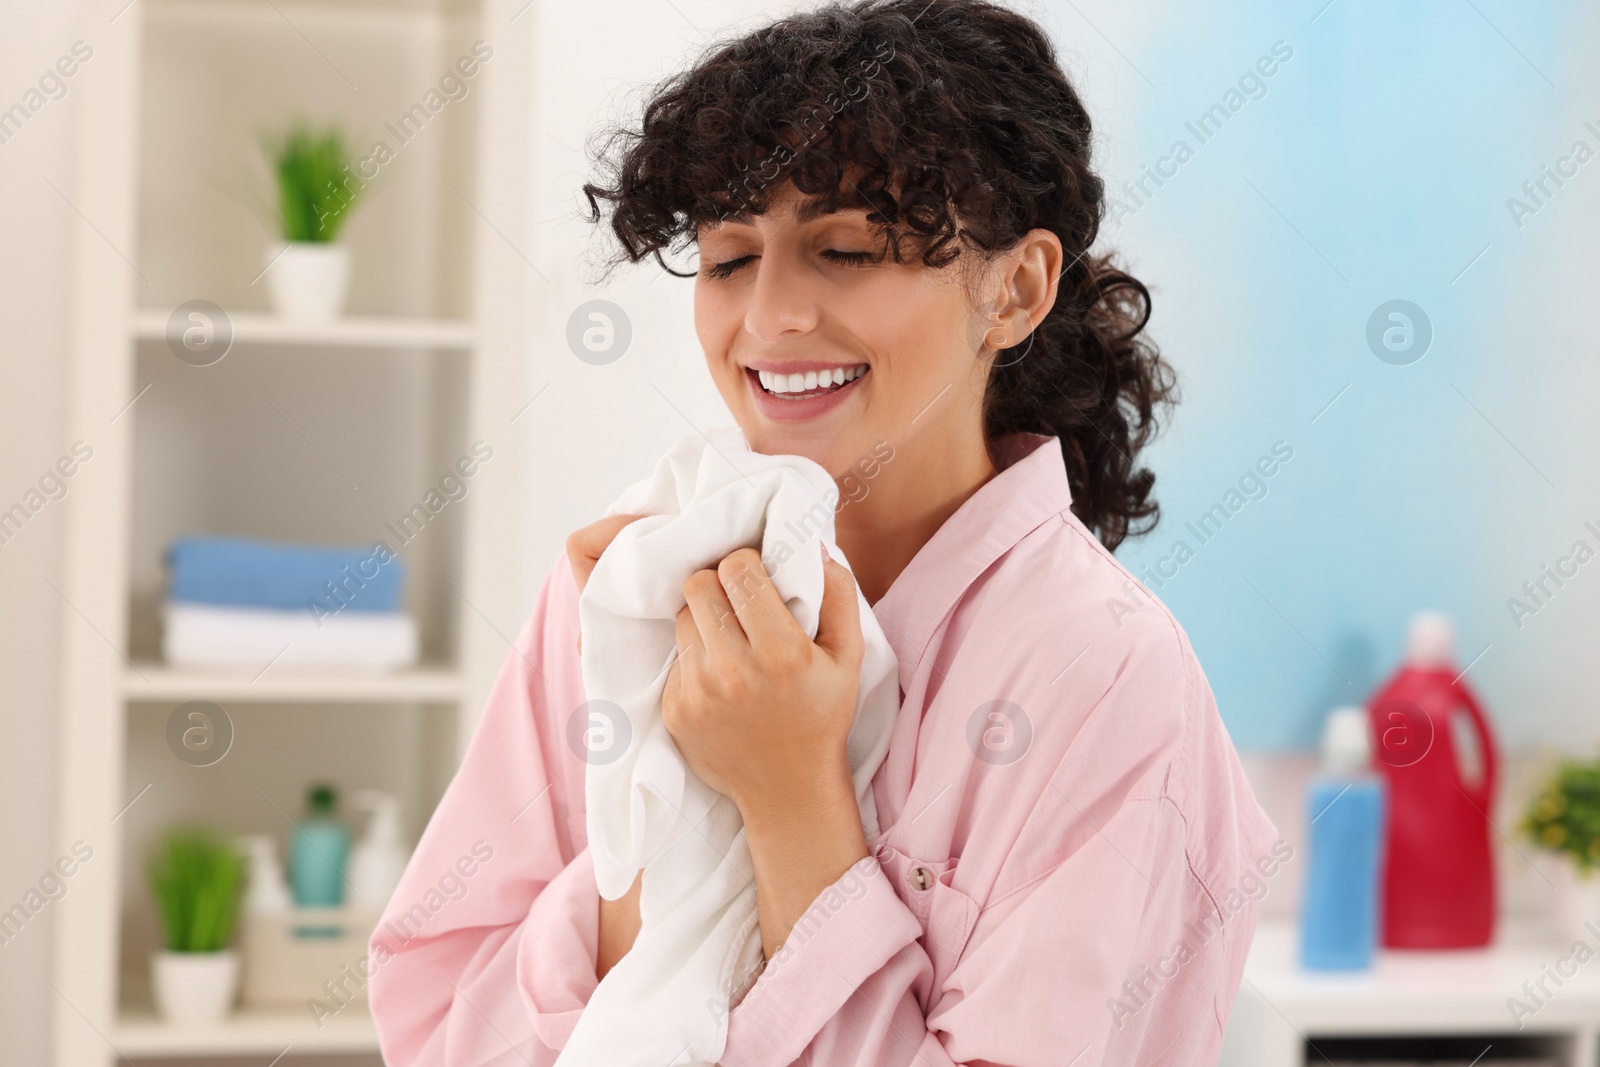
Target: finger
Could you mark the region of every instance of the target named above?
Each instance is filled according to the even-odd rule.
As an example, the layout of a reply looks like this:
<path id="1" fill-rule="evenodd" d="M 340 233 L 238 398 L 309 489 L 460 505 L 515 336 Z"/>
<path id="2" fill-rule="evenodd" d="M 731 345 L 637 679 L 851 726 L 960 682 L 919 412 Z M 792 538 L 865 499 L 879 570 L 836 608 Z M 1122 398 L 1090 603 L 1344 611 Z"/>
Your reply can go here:
<path id="1" fill-rule="evenodd" d="M 752 548 L 741 548 L 725 557 L 718 566 L 717 573 L 730 605 L 750 646 L 758 655 L 769 649 L 806 637 L 773 582 L 758 552 Z"/>
<path id="2" fill-rule="evenodd" d="M 566 549 L 571 569 L 578 588 L 581 594 L 601 555 L 625 526 L 645 516 L 630 514 L 620 514 L 605 517 L 572 533 L 566 541 Z"/>
<path id="3" fill-rule="evenodd" d="M 703 662 L 705 648 L 691 610 L 687 604 L 679 610 L 675 618 L 676 645 L 678 652 L 679 667 L 686 661 Z"/>
<path id="4" fill-rule="evenodd" d="M 864 647 L 855 580 L 847 568 L 830 558 L 824 561 L 824 592 L 819 614 L 817 645 L 841 661 L 860 660 Z"/>
<path id="5" fill-rule="evenodd" d="M 685 583 L 684 590 L 687 606 L 691 613 L 701 641 L 707 653 L 714 658 L 721 656 L 736 658 L 749 655 L 749 643 L 716 571 L 707 569 L 693 573 Z"/>

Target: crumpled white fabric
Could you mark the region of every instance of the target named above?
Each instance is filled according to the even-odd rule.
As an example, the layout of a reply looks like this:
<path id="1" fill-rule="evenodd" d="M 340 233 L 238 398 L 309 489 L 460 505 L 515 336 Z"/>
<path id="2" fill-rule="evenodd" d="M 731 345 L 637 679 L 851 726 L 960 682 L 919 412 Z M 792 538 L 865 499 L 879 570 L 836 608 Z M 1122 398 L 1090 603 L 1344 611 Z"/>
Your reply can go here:
<path id="1" fill-rule="evenodd" d="M 822 467 L 805 457 L 752 453 L 739 429 L 686 438 L 672 447 L 651 477 L 628 488 L 607 512 L 649 515 L 627 526 L 603 553 L 579 599 L 582 674 L 588 702 L 577 723 L 585 727 L 587 831 L 599 893 L 609 900 L 624 896 L 642 867 L 641 930 L 630 952 L 599 982 L 557 1062 L 560 1067 L 662 1067 L 715 1062 L 725 1049 L 728 1013 L 758 976 L 762 957 L 751 861 L 739 809 L 689 771 L 661 720 L 660 699 L 676 650 L 675 616 L 684 603 L 683 584 L 694 571 L 713 567 L 738 547 L 757 547 L 779 593 L 807 635 L 816 636 L 824 579 L 819 541 L 833 559 L 849 566 L 833 539 L 837 486 Z M 865 649 L 848 755 L 867 840 L 875 843 L 879 831 L 870 782 L 887 751 L 899 703 L 897 661 L 864 597 L 857 592 Z"/>

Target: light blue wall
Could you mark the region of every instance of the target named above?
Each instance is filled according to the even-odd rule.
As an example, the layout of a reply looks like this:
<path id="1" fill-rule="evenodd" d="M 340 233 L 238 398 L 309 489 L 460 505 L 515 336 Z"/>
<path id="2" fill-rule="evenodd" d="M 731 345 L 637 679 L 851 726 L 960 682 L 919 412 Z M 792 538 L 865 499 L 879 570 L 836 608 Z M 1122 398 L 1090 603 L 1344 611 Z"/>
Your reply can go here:
<path id="1" fill-rule="evenodd" d="M 1504 0 L 1197 5 L 1044 0 L 1023 8 L 1049 26 L 1095 118 L 1102 173 L 1116 187 L 1185 141 L 1195 152 L 1160 189 L 1102 232 L 1156 296 L 1152 333 L 1180 374 L 1184 403 L 1149 456 L 1166 518 L 1154 533 L 1118 552 L 1135 571 L 1158 564 L 1182 538 L 1196 554 L 1156 591 L 1188 630 L 1236 743 L 1249 750 L 1311 746 L 1328 707 L 1364 700 L 1396 663 L 1409 614 L 1439 607 L 1456 618 L 1461 665 L 1483 652 L 1467 677 L 1487 700 L 1507 745 L 1593 745 L 1600 721 L 1600 558 L 1588 563 L 1519 626 L 1506 601 L 1581 540 L 1600 551 L 1600 440 L 1596 265 L 1600 258 L 1600 157 L 1589 160 L 1519 227 L 1506 202 L 1581 141 L 1600 153 L 1600 16 L 1580 2 L 1519 4 Z M 1366 345 L 1366 324 L 1375 307 L 1397 297 L 1419 304 L 1433 325 L 1431 348 L 1411 365 L 1383 363 Z M 1280 440 L 1294 453 L 1206 544 L 1185 529 Z M 1205 144 L 1186 128 L 1280 40 L 1294 52 Z"/>

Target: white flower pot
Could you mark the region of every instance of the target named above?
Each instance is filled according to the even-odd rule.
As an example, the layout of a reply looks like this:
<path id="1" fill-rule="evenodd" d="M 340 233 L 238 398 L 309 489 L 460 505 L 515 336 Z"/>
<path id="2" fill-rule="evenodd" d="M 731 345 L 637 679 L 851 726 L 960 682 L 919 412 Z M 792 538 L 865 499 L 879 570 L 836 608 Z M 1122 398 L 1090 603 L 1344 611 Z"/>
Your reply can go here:
<path id="1" fill-rule="evenodd" d="M 342 245 L 316 242 L 289 242 L 268 249 L 267 258 L 269 265 L 266 273 L 274 311 L 283 318 L 305 322 L 325 322 L 337 318 L 343 309 L 348 289 L 350 266 L 349 249 Z"/>
<path id="2" fill-rule="evenodd" d="M 196 1024 L 217 1022 L 226 1017 L 232 1008 L 238 985 L 240 960 L 235 950 L 201 953 L 155 952 L 151 956 L 152 980 L 156 1004 L 162 1016 L 172 1023 Z"/>
<path id="3" fill-rule="evenodd" d="M 1585 923 L 1593 923 L 1595 929 L 1600 929 L 1600 873 L 1592 873 L 1586 878 L 1582 877 L 1574 863 L 1564 857 L 1556 866 L 1556 920 L 1561 937 L 1583 937 L 1587 939 L 1594 936 L 1592 932 L 1585 930 Z"/>

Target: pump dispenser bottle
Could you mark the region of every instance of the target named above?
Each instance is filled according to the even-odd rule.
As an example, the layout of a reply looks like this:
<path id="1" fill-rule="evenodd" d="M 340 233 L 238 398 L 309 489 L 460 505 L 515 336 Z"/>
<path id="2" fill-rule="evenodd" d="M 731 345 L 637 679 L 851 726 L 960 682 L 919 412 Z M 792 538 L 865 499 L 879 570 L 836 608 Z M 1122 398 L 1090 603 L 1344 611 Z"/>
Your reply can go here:
<path id="1" fill-rule="evenodd" d="M 1308 785 L 1309 859 L 1301 917 L 1301 956 L 1304 967 L 1316 970 L 1360 970 L 1370 967 L 1379 932 L 1378 909 L 1385 820 L 1385 787 L 1382 779 L 1371 773 L 1367 712 L 1361 707 L 1340 707 L 1328 715 L 1323 734 L 1323 769 Z"/>
<path id="2" fill-rule="evenodd" d="M 381 909 L 387 904 L 402 876 L 410 854 L 400 837 L 400 805 L 397 798 L 389 794 L 373 790 L 361 790 L 353 795 L 354 806 L 371 812 L 365 832 L 353 849 L 351 863 L 351 903 L 357 906 Z"/>

